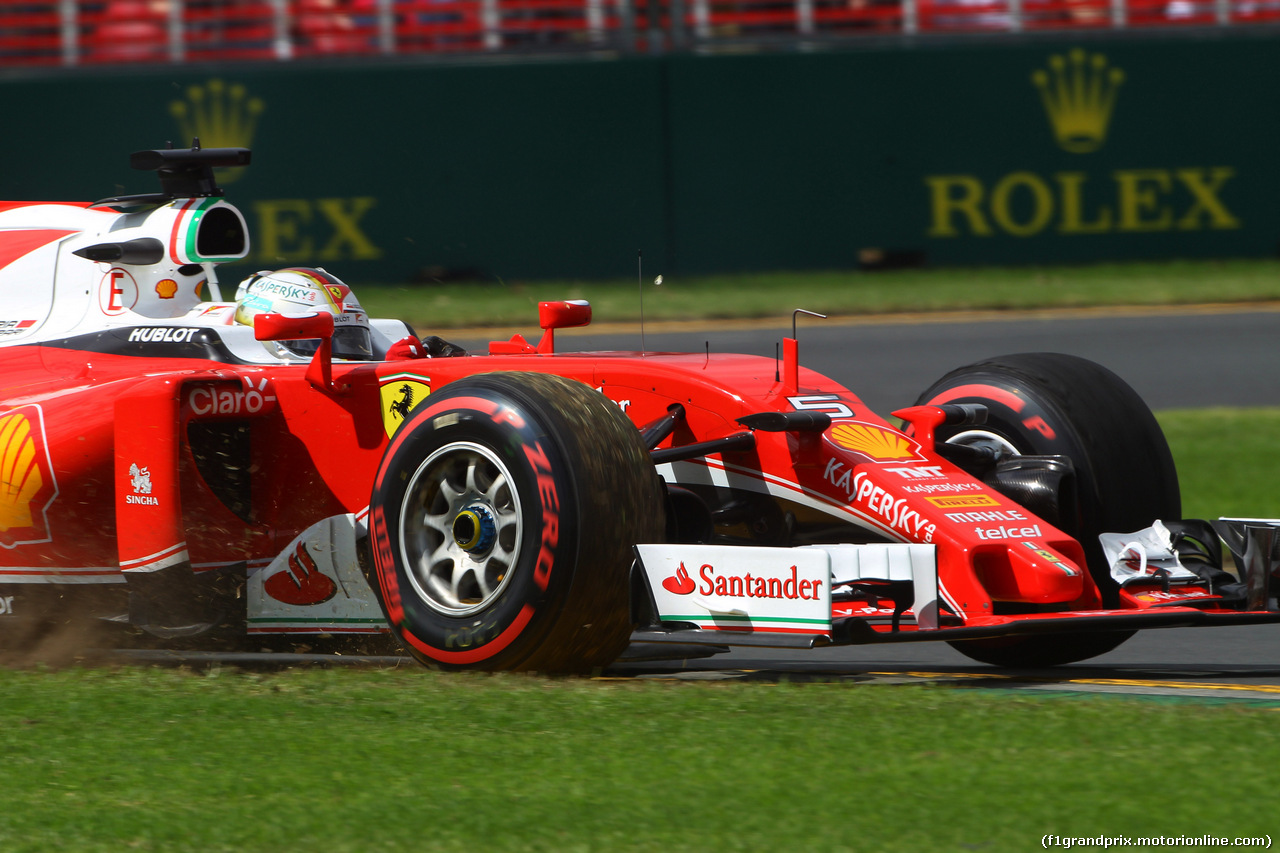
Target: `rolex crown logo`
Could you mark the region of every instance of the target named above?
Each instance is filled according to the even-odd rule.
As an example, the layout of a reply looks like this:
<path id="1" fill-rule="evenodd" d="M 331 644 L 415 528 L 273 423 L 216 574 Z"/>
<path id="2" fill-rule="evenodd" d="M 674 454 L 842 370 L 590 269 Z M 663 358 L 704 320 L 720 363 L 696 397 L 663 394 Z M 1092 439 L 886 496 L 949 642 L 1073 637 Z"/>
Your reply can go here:
<path id="1" fill-rule="evenodd" d="M 262 99 L 249 96 L 242 84 L 227 84 L 215 78 L 202 85 L 191 85 L 186 90 L 184 99 L 171 102 L 169 107 L 183 137 L 188 140 L 198 138 L 204 147 L 251 147 L 258 119 L 266 108 Z M 228 182 L 241 174 L 241 168 L 217 169 L 221 181 Z"/>
<path id="2" fill-rule="evenodd" d="M 1119 87 L 1124 79 L 1124 72 L 1117 68 L 1108 68 L 1106 56 L 1095 53 L 1088 57 L 1083 49 L 1075 48 L 1065 57 L 1055 54 L 1049 58 L 1049 70 L 1036 70 L 1030 78 L 1038 89 L 1059 145 L 1068 152 L 1085 153 L 1097 150 L 1104 142 Z"/>

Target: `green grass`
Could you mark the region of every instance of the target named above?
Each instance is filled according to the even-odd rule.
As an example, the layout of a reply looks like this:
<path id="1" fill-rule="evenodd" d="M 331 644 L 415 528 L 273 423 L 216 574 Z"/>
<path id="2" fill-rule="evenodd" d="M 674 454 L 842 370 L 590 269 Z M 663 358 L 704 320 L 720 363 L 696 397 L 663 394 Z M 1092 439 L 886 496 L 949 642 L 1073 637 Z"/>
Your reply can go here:
<path id="1" fill-rule="evenodd" d="M 0 847 L 6 851 L 469 851 L 475 850 L 614 851 L 1032 850 L 1044 835 L 1259 835 L 1276 830 L 1267 810 L 1254 807 L 1269 801 L 1280 747 L 1274 712 L 1265 708 L 982 694 L 934 688 L 897 688 L 851 684 L 676 684 L 445 675 L 414 669 L 399 671 L 305 670 L 263 676 L 126 669 L 121 671 L 0 672 L 0 803 Z"/>
<path id="2" fill-rule="evenodd" d="M 1275 831 L 1266 804 L 1280 753 L 1279 706 L 1056 696 L 856 683 L 674 683 L 441 674 L 410 666 L 400 669 L 302 669 L 266 674 L 145 669 L 0 670 L 0 851 L 62 851 L 436 851 L 798 851 L 1031 850 L 1043 836 L 1258 836 Z M 1280 445 L 1280 410 L 1211 410 L 1160 413 L 1182 473 L 1187 514 L 1280 513 L 1266 451 Z"/>
<path id="3" fill-rule="evenodd" d="M 681 278 L 667 274 L 661 287 L 651 284 L 661 269 L 644 273 L 644 311 L 646 320 L 787 317 L 797 306 L 832 315 L 954 310 L 1005 310 L 1113 305 L 1160 305 L 1208 302 L 1248 302 L 1280 299 L 1280 260 L 1237 260 L 1116 264 L 1064 267 L 984 268 L 858 272 L 785 272 Z M 633 321 L 640 317 L 640 287 L 636 278 L 601 282 L 502 282 L 389 286 L 356 285 L 358 296 L 372 316 L 398 317 L 425 331 L 464 327 L 517 325 L 537 328 L 537 302 L 564 299 L 588 299 L 593 305 L 594 322 Z"/>
<path id="4" fill-rule="evenodd" d="M 1179 470 L 1184 516 L 1189 518 L 1244 517 L 1280 518 L 1280 408 L 1232 409 L 1210 409 L 1159 412 L 1157 417 L 1169 443 Z"/>

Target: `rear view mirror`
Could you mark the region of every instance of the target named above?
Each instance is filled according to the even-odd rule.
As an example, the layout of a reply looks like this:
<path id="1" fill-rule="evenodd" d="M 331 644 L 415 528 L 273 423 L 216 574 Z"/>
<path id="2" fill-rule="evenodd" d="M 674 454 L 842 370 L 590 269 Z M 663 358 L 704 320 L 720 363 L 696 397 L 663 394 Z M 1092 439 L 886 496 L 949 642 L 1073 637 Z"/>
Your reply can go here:
<path id="1" fill-rule="evenodd" d="M 571 300 L 567 301 L 539 302 L 539 314 L 540 328 L 545 329 L 565 328 L 588 325 L 592 318 L 592 312 L 590 304 L 584 300 Z"/>
<path id="2" fill-rule="evenodd" d="M 269 313 L 256 315 L 253 326 L 255 338 L 260 341 L 269 341 L 315 339 L 331 340 L 334 329 L 334 316 L 327 312 L 318 312 L 313 314 L 296 316 Z"/>
<path id="3" fill-rule="evenodd" d="M 254 336 L 260 341 L 320 339 L 320 344 L 307 370 L 306 377 L 309 383 L 321 390 L 341 393 L 348 389 L 334 385 L 332 378 L 332 339 L 334 331 L 334 316 L 326 311 L 308 315 L 296 316 L 269 313 L 257 315 L 254 319 Z"/>
<path id="4" fill-rule="evenodd" d="M 540 327 L 546 331 L 535 350 L 539 353 L 549 354 L 554 352 L 554 329 L 589 325 L 593 316 L 590 304 L 584 300 L 569 300 L 567 301 L 539 302 L 539 315 Z"/>

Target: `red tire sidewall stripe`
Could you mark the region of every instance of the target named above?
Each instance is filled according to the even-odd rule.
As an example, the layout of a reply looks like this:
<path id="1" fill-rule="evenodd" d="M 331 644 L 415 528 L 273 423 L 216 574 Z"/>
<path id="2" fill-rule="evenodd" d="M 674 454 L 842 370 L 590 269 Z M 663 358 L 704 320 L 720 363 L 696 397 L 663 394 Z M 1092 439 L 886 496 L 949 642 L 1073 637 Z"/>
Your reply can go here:
<path id="1" fill-rule="evenodd" d="M 992 399 L 1005 405 L 1016 413 L 1021 413 L 1027 403 L 1026 399 L 1019 396 L 1006 389 L 991 385 L 979 384 L 968 384 L 946 389 L 928 401 L 928 405 L 940 405 L 958 399 L 971 396 L 984 397 Z"/>
<path id="2" fill-rule="evenodd" d="M 394 629 L 398 629 L 404 620 L 404 613 L 391 543 L 387 529 L 383 506 L 372 507 L 369 526 L 371 533 L 375 572 L 382 592 L 382 599 L 388 618 Z"/>
<path id="3" fill-rule="evenodd" d="M 535 609 L 530 604 L 525 604 L 520 612 L 506 629 L 491 641 L 472 650 L 453 652 L 439 649 L 424 642 L 412 634 L 409 630 L 402 628 L 400 632 L 403 639 L 425 655 L 434 660 L 448 664 L 468 664 L 484 661 L 505 649 L 514 640 L 520 635 L 535 613 Z"/>

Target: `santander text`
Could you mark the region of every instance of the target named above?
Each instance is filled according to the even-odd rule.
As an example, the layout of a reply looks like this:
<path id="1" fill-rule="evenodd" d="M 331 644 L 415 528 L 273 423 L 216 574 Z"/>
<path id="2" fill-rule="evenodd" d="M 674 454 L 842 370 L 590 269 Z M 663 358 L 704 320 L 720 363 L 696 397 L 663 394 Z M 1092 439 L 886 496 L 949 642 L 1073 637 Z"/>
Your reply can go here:
<path id="1" fill-rule="evenodd" d="M 822 589 L 822 580 L 797 579 L 797 567 L 792 565 L 789 578 L 754 576 L 748 573 L 743 576 L 733 576 L 717 575 L 714 566 L 704 563 L 699 572 L 702 582 L 699 592 L 705 596 L 801 599 L 806 600 L 818 600 Z"/>

